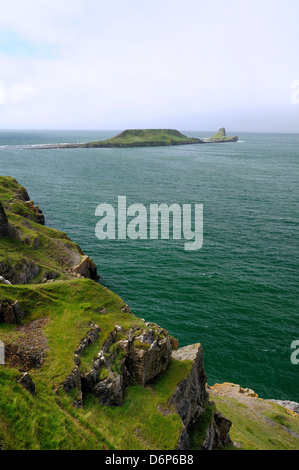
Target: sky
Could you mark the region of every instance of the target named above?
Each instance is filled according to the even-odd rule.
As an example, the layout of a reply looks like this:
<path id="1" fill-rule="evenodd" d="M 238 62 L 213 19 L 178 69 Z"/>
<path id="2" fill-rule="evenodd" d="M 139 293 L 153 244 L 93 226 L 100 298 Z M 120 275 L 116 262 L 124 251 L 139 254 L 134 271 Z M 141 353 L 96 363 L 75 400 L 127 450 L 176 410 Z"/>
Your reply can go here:
<path id="1" fill-rule="evenodd" d="M 181 130 L 215 131 L 224 126 L 228 132 L 299 132 L 299 0 L 165 0 L 9 0 L 0 0 L 0 129 L 81 129 L 174 128 Z"/>

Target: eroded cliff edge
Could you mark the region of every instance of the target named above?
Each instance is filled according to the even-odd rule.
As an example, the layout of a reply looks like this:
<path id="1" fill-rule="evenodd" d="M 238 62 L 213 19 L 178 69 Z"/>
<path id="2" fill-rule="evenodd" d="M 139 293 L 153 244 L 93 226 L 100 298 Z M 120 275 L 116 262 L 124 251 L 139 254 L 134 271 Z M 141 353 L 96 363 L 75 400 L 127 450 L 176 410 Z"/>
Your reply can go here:
<path id="1" fill-rule="evenodd" d="M 3 392 L 0 398 L 0 447 L 4 449 L 25 448 L 64 448 L 175 449 L 210 449 L 232 444 L 228 433 L 232 423 L 217 412 L 206 391 L 202 348 L 199 344 L 178 349 L 178 341 L 160 326 L 137 318 L 120 298 L 99 284 L 96 266 L 65 234 L 45 226 L 42 212 L 30 199 L 27 191 L 11 178 L 1 176 L 0 238 L 0 338 L 5 346 L 5 365 L 0 365 L 0 382 Z M 45 432 L 49 423 L 61 423 L 54 426 L 51 437 Z M 83 438 L 78 443 L 78 425 Z M 22 427 L 31 430 L 25 435 L 21 432 Z M 12 398 L 15 406 L 8 406 Z M 194 433 L 201 438 L 194 439 Z"/>

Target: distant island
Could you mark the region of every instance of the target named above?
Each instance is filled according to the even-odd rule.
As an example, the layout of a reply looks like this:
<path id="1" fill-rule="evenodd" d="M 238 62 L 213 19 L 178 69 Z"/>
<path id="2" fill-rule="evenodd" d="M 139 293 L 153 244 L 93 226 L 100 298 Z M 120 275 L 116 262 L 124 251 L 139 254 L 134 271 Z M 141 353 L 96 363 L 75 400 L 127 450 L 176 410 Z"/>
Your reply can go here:
<path id="1" fill-rule="evenodd" d="M 39 149 L 80 148 L 117 148 L 140 147 L 167 146 L 211 143 L 230 142 L 234 142 L 238 141 L 238 136 L 228 137 L 227 136 L 224 128 L 222 128 L 214 136 L 204 139 L 189 137 L 174 129 L 134 129 L 126 130 L 109 139 L 105 140 L 85 143 L 71 144 L 49 144 L 30 146 L 30 148 Z"/>
<path id="2" fill-rule="evenodd" d="M 231 142 L 235 142 L 239 141 L 238 136 L 227 137 L 226 134 L 225 128 L 220 128 L 218 132 L 214 135 L 213 136 L 206 139 L 203 139 L 204 143 L 222 143 Z"/>

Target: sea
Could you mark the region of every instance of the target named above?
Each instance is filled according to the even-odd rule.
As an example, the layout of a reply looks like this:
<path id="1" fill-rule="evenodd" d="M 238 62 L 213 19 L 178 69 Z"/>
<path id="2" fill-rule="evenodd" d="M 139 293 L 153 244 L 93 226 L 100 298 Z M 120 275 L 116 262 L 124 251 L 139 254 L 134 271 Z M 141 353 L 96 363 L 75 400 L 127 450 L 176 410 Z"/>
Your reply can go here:
<path id="1" fill-rule="evenodd" d="M 298 198 L 299 134 L 259 134 L 236 132 L 230 134 L 239 136 L 239 142 L 233 143 L 137 148 L 53 149 L 35 149 L 36 145 L 56 143 L 76 143 L 100 140 L 114 136 L 118 130 L 100 131 L 41 131 L 1 130 L 0 135 L 0 174 L 11 176 L 27 189 L 31 198 L 43 211 L 47 225 L 65 232 L 96 262 L 101 278 L 99 282 L 122 297 L 137 316 L 160 325 L 179 340 L 180 346 L 196 343 L 202 343 L 208 384 L 230 382 L 253 389 L 261 398 L 299 401 L 299 355 L 294 348 L 295 341 L 299 341 L 298 287 Z M 203 204 L 203 246 L 197 251 L 184 250 L 184 240 L 147 239 L 99 240 L 94 233 L 99 217 L 95 215 L 97 206 L 104 203 L 112 205 L 117 210 L 118 196 L 126 196 L 128 205 L 141 204 L 148 208 L 152 204 Z M 180 131 L 187 135 L 202 138 L 213 135 L 214 131 Z"/>

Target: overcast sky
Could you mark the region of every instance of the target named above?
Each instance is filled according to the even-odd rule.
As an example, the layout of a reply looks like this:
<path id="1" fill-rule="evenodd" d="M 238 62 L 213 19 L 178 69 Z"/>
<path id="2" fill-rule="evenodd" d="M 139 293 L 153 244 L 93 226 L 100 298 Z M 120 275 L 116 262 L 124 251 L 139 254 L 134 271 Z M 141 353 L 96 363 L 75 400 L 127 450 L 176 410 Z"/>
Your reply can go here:
<path id="1" fill-rule="evenodd" d="M 216 130 L 223 125 L 228 131 L 299 132 L 299 0 L 24 0 L 0 0 L 0 129 L 110 129 L 166 127 L 182 130 Z"/>

